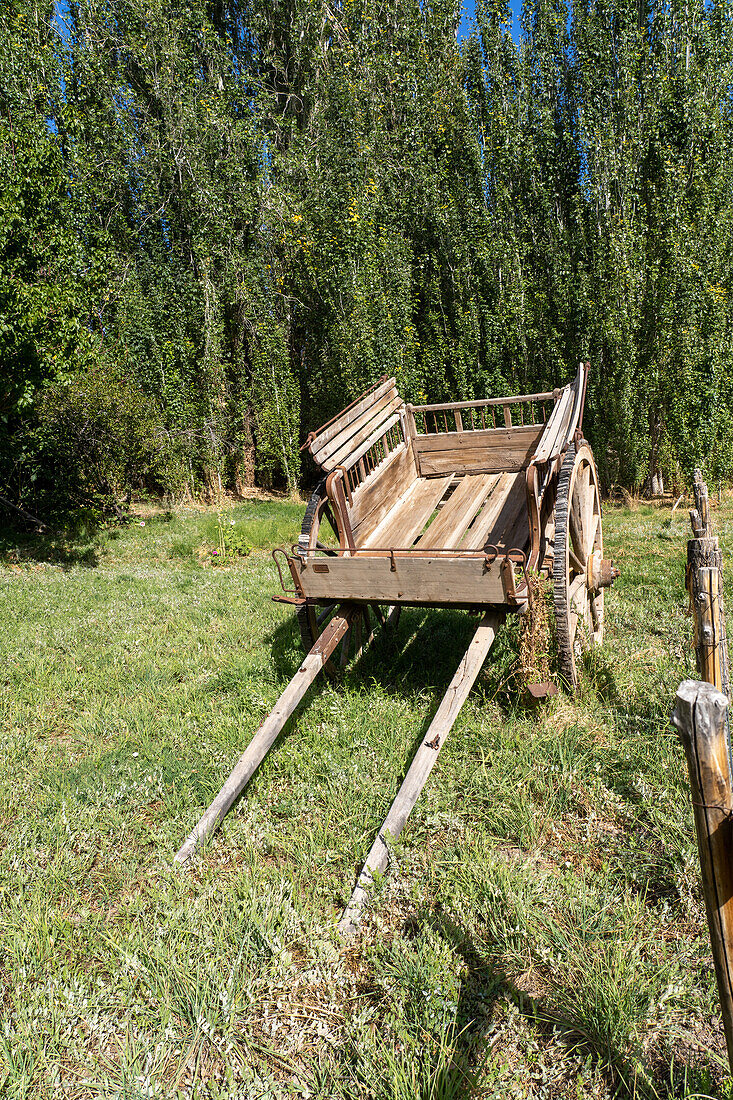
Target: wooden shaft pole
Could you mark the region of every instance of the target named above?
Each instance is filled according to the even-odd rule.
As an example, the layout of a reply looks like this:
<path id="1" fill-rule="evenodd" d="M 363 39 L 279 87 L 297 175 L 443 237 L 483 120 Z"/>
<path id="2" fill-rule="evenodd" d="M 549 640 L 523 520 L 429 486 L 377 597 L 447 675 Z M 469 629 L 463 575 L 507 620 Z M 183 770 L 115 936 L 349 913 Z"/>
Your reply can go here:
<path id="1" fill-rule="evenodd" d="M 481 669 L 503 618 L 503 613 L 486 613 L 483 618 L 465 654 L 417 751 L 398 793 L 369 853 L 350 900 L 339 923 L 339 932 L 348 935 L 353 932 L 366 902 L 375 873 L 383 873 L 389 861 L 389 840 L 395 840 L 400 834 L 436 762 L 440 751 Z"/>
<path id="2" fill-rule="evenodd" d="M 273 709 L 257 731 L 220 791 L 174 858 L 174 862 L 184 866 L 189 863 L 196 850 L 218 825 L 257 769 L 298 704 L 348 630 L 358 609 L 353 607 L 331 620 L 306 657 L 303 663 L 279 698 Z"/>
<path id="3" fill-rule="evenodd" d="M 728 699 L 710 684 L 686 680 L 678 688 L 672 721 L 679 732 L 686 753 L 701 866 L 703 891 L 729 1059 L 733 1071 L 733 798 L 731 792 L 731 773 L 725 734 Z"/>

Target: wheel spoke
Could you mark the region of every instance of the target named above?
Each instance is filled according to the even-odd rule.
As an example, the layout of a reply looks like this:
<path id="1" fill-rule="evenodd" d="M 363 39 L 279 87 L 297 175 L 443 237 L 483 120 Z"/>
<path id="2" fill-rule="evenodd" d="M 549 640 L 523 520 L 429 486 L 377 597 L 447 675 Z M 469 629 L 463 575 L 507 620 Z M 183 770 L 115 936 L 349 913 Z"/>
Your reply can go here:
<path id="1" fill-rule="evenodd" d="M 586 590 L 586 582 L 585 571 L 575 578 L 569 587 L 568 594 L 569 602 L 572 604 L 577 602 L 579 594 Z"/>
<path id="2" fill-rule="evenodd" d="M 595 528 L 592 524 L 595 502 L 595 485 L 591 483 L 591 469 L 589 464 L 586 468 L 587 477 L 585 487 L 585 492 L 582 505 L 582 525 L 585 543 L 584 548 L 586 558 L 592 553 L 595 534 Z"/>
<path id="3" fill-rule="evenodd" d="M 583 535 L 579 520 L 579 510 L 577 510 L 573 501 L 573 507 L 569 514 L 570 541 L 571 541 L 579 558 L 585 559 L 584 551 L 585 549 Z"/>
<path id="4" fill-rule="evenodd" d="M 580 559 L 571 546 L 569 549 L 569 559 L 571 567 L 575 570 L 576 573 L 585 573 L 586 563 Z"/>

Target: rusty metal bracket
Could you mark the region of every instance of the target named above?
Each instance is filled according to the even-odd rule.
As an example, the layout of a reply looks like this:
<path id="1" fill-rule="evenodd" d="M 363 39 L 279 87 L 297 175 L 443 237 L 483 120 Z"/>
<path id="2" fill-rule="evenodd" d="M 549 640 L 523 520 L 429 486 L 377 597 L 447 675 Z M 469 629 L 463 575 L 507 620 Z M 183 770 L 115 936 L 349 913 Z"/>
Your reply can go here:
<path id="1" fill-rule="evenodd" d="M 302 606 L 306 603 L 306 599 L 303 597 L 295 596 L 291 596 L 283 594 L 275 594 L 270 597 L 273 602 L 283 603 L 296 606 Z"/>
<path id="2" fill-rule="evenodd" d="M 304 599 L 303 594 L 299 591 L 296 576 L 293 571 L 291 560 L 286 551 L 281 547 L 277 547 L 271 552 L 271 556 L 276 567 L 283 592 L 288 596 L 298 599 Z M 285 585 L 280 564 L 277 558 L 278 553 L 284 557 L 293 578 L 294 588 L 287 588 Z M 282 601 L 286 603 L 291 601 Z"/>
<path id="3" fill-rule="evenodd" d="M 518 603 L 515 584 L 514 568 L 514 564 L 507 555 L 502 561 L 500 565 L 501 576 L 507 603 L 514 605 Z"/>
<path id="4" fill-rule="evenodd" d="M 333 473 L 340 471 L 342 475 L 341 480 L 345 488 L 345 494 L 349 505 L 353 505 L 353 501 L 350 483 L 347 468 L 343 465 L 338 465 L 333 468 Z"/>
<path id="5" fill-rule="evenodd" d="M 484 556 L 484 570 L 488 571 L 491 566 L 495 562 L 499 555 L 498 548 L 493 544 L 486 542 L 482 548 Z"/>
<path id="6" fill-rule="evenodd" d="M 390 572 L 397 572 L 397 567 L 396 562 L 395 553 L 394 549 L 390 549 Z"/>

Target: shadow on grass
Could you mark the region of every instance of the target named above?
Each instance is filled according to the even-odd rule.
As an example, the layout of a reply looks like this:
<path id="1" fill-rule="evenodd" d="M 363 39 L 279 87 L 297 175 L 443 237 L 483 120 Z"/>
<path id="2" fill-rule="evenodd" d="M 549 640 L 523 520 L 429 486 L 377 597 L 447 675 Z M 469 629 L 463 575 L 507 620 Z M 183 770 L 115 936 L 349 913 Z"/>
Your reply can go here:
<path id="1" fill-rule="evenodd" d="M 475 1095 L 476 1077 L 485 1059 L 485 1029 L 499 1000 L 508 999 L 548 1045 L 561 1045 L 567 1054 L 575 1057 L 578 1068 L 590 1063 L 603 1080 L 609 1095 L 617 1097 L 629 1096 L 639 1100 L 659 1100 L 663 1097 L 682 1096 L 729 1100 L 731 1093 L 725 1084 L 726 1072 L 723 1058 L 702 1060 L 698 1050 L 668 1042 L 663 1050 L 646 1054 L 646 1067 L 640 1060 L 640 1051 L 620 1048 L 610 1035 L 593 1032 L 582 1020 L 559 1009 L 553 1002 L 551 993 L 530 992 L 519 987 L 497 960 L 478 950 L 473 939 L 458 922 L 443 912 L 417 913 L 407 924 L 407 931 L 417 932 L 422 921 L 440 936 L 463 961 L 466 972 L 460 990 L 455 1023 L 456 1046 L 452 1064 L 445 1069 L 444 1091 L 436 1090 L 435 1095 L 467 1098 Z M 575 1089 L 576 1082 L 568 1081 L 566 1085 Z"/>
<path id="2" fill-rule="evenodd" d="M 340 650 L 333 656 L 330 680 L 334 684 L 367 684 L 375 679 L 391 694 L 413 696 L 417 693 L 431 690 L 442 695 L 464 654 L 478 623 L 477 619 L 464 612 L 440 611 L 405 608 L 397 626 L 375 627 L 373 640 L 356 660 L 351 659 L 344 669 L 338 667 Z M 305 651 L 301 640 L 296 617 L 294 613 L 281 622 L 265 639 L 270 647 L 274 669 L 278 678 L 287 681 L 296 673 L 302 662 Z"/>
<path id="3" fill-rule="evenodd" d="M 78 539 L 61 535 L 17 533 L 10 530 L 0 532 L 0 560 L 7 565 L 34 563 L 49 563 L 68 570 L 76 566 L 95 568 L 99 565 L 98 545 L 87 537 Z"/>

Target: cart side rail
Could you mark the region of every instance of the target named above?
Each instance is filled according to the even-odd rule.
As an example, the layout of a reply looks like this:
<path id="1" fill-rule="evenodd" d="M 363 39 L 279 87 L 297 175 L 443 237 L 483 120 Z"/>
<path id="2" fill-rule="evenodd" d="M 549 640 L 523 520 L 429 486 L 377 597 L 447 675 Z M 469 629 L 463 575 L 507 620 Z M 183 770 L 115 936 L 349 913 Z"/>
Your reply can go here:
<path id="1" fill-rule="evenodd" d="M 548 392 L 435 404 L 407 405 L 406 410 L 413 423 L 416 435 L 432 435 L 446 432 L 481 431 L 503 427 L 507 429 L 535 425 L 543 426 L 551 415 L 554 404 L 564 391 L 559 389 Z"/>
<path id="2" fill-rule="evenodd" d="M 340 467 L 349 469 L 361 462 L 366 477 L 366 468 L 377 464 L 370 460 L 385 458 L 386 453 L 403 440 L 400 418 L 405 404 L 397 392 L 396 381 L 394 377 L 383 379 L 325 425 L 310 434 L 305 444 L 317 464 L 328 474 Z"/>
<path id="3" fill-rule="evenodd" d="M 578 430 L 582 430 L 582 419 L 589 364 L 581 362 L 575 380 L 563 389 L 532 459 L 532 463 L 538 465 L 550 462 L 565 452 Z"/>
<path id="4" fill-rule="evenodd" d="M 432 477 L 451 472 L 455 474 L 518 471 L 527 468 L 554 413 L 555 404 L 565 391 L 559 389 L 554 391 L 466 401 L 424 405 L 406 405 L 405 412 L 407 427 L 411 434 L 419 474 L 423 477 Z"/>

